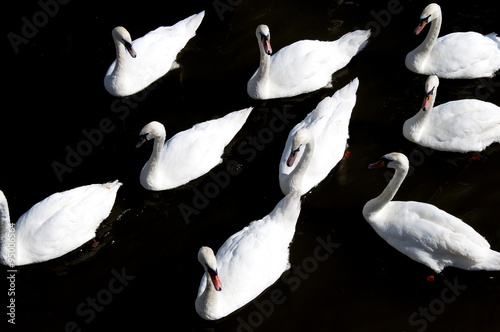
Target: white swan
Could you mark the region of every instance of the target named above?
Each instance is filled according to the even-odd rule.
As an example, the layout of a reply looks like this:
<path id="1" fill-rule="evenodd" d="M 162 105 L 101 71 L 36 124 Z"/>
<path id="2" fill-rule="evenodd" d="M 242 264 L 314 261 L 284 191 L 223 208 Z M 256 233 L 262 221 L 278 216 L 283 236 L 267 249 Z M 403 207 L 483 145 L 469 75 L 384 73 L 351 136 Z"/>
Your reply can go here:
<path id="1" fill-rule="evenodd" d="M 154 147 L 150 158 L 144 166 L 140 174 L 140 181 L 143 187 L 149 190 L 157 191 L 176 188 L 207 173 L 214 167 L 222 162 L 221 158 L 225 147 L 242 127 L 253 108 L 252 107 L 238 111 L 232 112 L 221 118 L 200 123 L 187 130 L 178 133 L 165 142 L 166 136 L 165 128 L 161 123 L 154 121 L 146 125 L 140 132 L 140 141 L 137 145 L 139 148 L 145 141 L 154 139 Z"/>
<path id="2" fill-rule="evenodd" d="M 500 67 L 500 40 L 495 33 L 484 35 L 474 32 L 452 33 L 438 38 L 442 20 L 441 10 L 439 5 L 432 3 L 427 6 L 423 11 L 420 17 L 420 22 L 415 30 L 415 34 L 419 34 L 427 23 L 431 23 L 429 31 L 424 41 L 406 56 L 405 63 L 407 68 L 416 73 L 428 75 L 436 75 L 443 78 L 457 79 L 460 78 L 470 78 L 491 77 Z"/>
<path id="3" fill-rule="evenodd" d="M 310 92 L 326 87 L 330 87 L 333 73 L 347 65 L 358 52 L 364 48 L 371 33 L 367 30 L 359 30 L 345 34 L 340 39 L 333 41 L 301 40 L 285 47 L 271 57 L 270 35 L 269 28 L 265 25 L 259 25 L 256 31 L 260 52 L 260 64 L 258 69 L 247 83 L 247 94 L 254 99 L 266 99 L 290 97 Z"/>
<path id="4" fill-rule="evenodd" d="M 308 114 L 304 120 L 296 125 L 290 132 L 279 163 L 279 181 L 281 190 L 285 195 L 296 190 L 302 196 L 323 180 L 342 158 L 344 154 L 348 137 L 348 127 L 352 111 L 356 101 L 356 92 L 360 81 L 356 78 L 332 96 L 322 100 L 312 112 Z"/>
<path id="5" fill-rule="evenodd" d="M 443 151 L 462 152 L 481 151 L 494 142 L 500 142 L 500 108 L 494 104 L 474 99 L 466 99 L 453 101 L 433 107 L 435 101 L 439 80 L 437 76 L 430 76 L 427 80 L 425 86 L 426 95 L 421 109 L 416 115 L 406 121 L 403 126 L 403 134 L 408 140 L 427 147 Z"/>
<path id="6" fill-rule="evenodd" d="M 225 317 L 254 299 L 277 280 L 285 270 L 289 269 L 289 246 L 295 232 L 295 227 L 300 211 L 300 197 L 294 193 L 282 199 L 276 206 L 273 211 L 262 219 L 252 222 L 247 226 L 227 239 L 215 255 L 210 247 L 203 247 L 199 250 L 198 259 L 205 271 L 200 283 L 195 304 L 196 311 L 203 318 L 207 320 L 214 320 Z"/>
<path id="7" fill-rule="evenodd" d="M 134 94 L 142 90 L 158 79 L 166 74 L 170 69 L 177 68 L 178 64 L 175 61 L 178 54 L 195 34 L 204 16 L 204 10 L 183 20 L 170 27 L 160 27 L 133 41 L 125 28 L 121 27 L 117 27 L 113 29 L 112 34 L 116 50 L 116 59 L 110 66 L 104 78 L 104 85 L 107 91 L 113 96 L 122 97 Z"/>
<path id="8" fill-rule="evenodd" d="M 0 190 L 0 263 L 7 265 L 13 265 L 17 266 L 46 261 L 59 257 L 75 249 L 95 237 L 95 231 L 102 221 L 108 217 L 115 201 L 117 191 L 122 184 L 116 181 L 104 184 L 95 184 L 79 187 L 59 193 L 55 193 L 36 204 L 20 217 L 14 225 L 11 224 L 7 201 L 4 195 Z M 8 244 L 15 243 L 14 247 Z"/>
<path id="9" fill-rule="evenodd" d="M 381 195 L 367 202 L 363 209 L 363 216 L 374 229 L 378 235 L 399 251 L 412 259 L 429 267 L 438 273 L 448 266 L 469 270 L 500 270 L 500 253 L 491 250 L 488 242 L 471 227 L 461 220 L 430 204 L 411 201 L 392 201 L 392 200 L 407 174 L 409 166 L 407 157 L 399 153 L 391 153 L 386 155 L 378 162 L 370 165 L 370 169 L 386 167 L 395 169 L 395 174 Z"/>

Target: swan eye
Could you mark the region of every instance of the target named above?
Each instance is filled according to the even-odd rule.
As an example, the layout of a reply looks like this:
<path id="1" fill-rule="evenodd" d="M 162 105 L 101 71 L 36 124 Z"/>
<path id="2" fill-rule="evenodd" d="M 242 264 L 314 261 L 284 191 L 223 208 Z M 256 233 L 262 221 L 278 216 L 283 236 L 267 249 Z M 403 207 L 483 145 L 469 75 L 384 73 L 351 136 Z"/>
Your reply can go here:
<path id="1" fill-rule="evenodd" d="M 432 15 L 428 15 L 427 17 L 421 19 L 420 22 L 420 23 L 425 22 L 426 24 L 428 23 L 431 16 Z"/>
<path id="2" fill-rule="evenodd" d="M 260 31 L 261 40 L 268 40 L 268 36 L 265 35 L 261 32 Z"/>

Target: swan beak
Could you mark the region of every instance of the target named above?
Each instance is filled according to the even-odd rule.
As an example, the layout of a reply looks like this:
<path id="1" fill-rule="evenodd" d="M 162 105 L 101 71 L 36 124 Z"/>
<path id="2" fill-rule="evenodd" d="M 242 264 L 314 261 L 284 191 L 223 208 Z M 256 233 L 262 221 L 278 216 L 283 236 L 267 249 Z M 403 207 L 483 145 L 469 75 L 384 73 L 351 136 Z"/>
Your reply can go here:
<path id="1" fill-rule="evenodd" d="M 414 31 L 414 34 L 417 35 L 421 32 L 427 23 L 427 21 L 425 20 L 421 20 L 420 22 Z"/>
<path id="2" fill-rule="evenodd" d="M 286 165 L 289 167 L 293 166 L 294 163 L 298 153 L 299 149 L 295 149 L 297 150 L 292 150 L 287 160 Z"/>
<path id="3" fill-rule="evenodd" d="M 126 49 L 132 58 L 136 58 L 137 55 L 130 42 L 126 42 L 124 43 L 126 48 Z"/>
<path id="4" fill-rule="evenodd" d="M 423 111 L 427 111 L 429 108 L 431 100 L 432 94 L 427 94 L 424 99 L 422 105 L 422 109 Z"/>
<path id="5" fill-rule="evenodd" d="M 138 148 L 142 146 L 142 144 L 146 142 L 146 139 L 144 137 L 140 137 L 140 139 L 138 143 L 136 144 L 136 148 Z"/>
<path id="6" fill-rule="evenodd" d="M 272 53 L 272 50 L 270 42 L 270 38 L 266 36 L 263 35 L 261 39 L 264 49 L 265 53 L 269 55 L 273 54 Z"/>
<path id="7" fill-rule="evenodd" d="M 209 274 L 213 284 L 216 291 L 221 291 L 222 289 L 222 284 L 218 276 L 217 272 L 213 271 L 210 271 Z"/>
<path id="8" fill-rule="evenodd" d="M 370 169 L 368 170 L 372 170 L 381 168 L 385 167 L 385 162 L 382 160 L 380 160 L 375 163 L 370 164 L 368 168 Z"/>

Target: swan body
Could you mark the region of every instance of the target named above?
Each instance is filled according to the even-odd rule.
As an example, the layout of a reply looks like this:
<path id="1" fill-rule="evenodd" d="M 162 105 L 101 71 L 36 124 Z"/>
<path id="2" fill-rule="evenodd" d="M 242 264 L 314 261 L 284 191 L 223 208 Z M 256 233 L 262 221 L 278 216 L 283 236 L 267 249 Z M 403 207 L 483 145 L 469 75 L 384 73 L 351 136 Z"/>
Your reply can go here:
<path id="1" fill-rule="evenodd" d="M 252 107 L 238 111 L 232 112 L 221 118 L 200 123 L 187 130 L 178 133 L 165 142 L 166 136 L 165 128 L 161 123 L 154 121 L 146 125 L 140 132 L 140 141 L 137 146 L 141 146 L 145 141 L 154 139 L 153 151 L 150 158 L 144 166 L 140 174 L 140 182 L 145 189 L 156 191 L 171 189 L 181 186 L 207 173 L 214 167 L 222 162 L 221 158 L 225 147 L 234 137 L 241 128 L 251 112 Z"/>
<path id="2" fill-rule="evenodd" d="M 0 233 L 1 237 L 0 262 L 5 265 L 13 265 L 17 266 L 47 261 L 61 256 L 75 249 L 95 237 L 95 231 L 102 221 L 108 217 L 115 201 L 117 191 L 122 184 L 116 181 L 104 184 L 95 184 L 79 187 L 59 193 L 55 193 L 36 204 L 20 217 L 15 224 L 11 225 L 7 201 L 4 195 L 0 190 Z M 12 232 L 11 228 L 14 228 L 15 240 L 15 251 L 14 258 L 6 240 L 8 235 Z"/>
<path id="3" fill-rule="evenodd" d="M 408 173 L 409 164 L 407 157 L 399 153 L 391 153 L 386 155 L 377 163 L 370 165 L 370 169 L 386 167 L 395 169 L 395 174 L 381 195 L 367 202 L 363 209 L 363 216 L 373 228 L 378 235 L 399 251 L 414 260 L 427 266 L 438 273 L 448 266 L 452 266 L 467 270 L 500 270 L 500 253 L 491 250 L 488 242 L 471 227 L 458 218 L 430 204 L 411 201 L 391 201 Z"/>
<path id="4" fill-rule="evenodd" d="M 371 33 L 367 30 L 359 30 L 345 34 L 340 39 L 333 41 L 304 40 L 296 42 L 283 48 L 271 57 L 270 35 L 269 28 L 265 25 L 259 25 L 256 31 L 260 52 L 260 64 L 258 69 L 247 83 L 247 94 L 254 99 L 268 99 L 290 97 L 314 91 L 326 87 L 330 87 L 333 73 L 346 66 L 357 53 L 364 48 Z"/>
<path id="5" fill-rule="evenodd" d="M 403 134 L 408 140 L 427 147 L 443 151 L 462 152 L 481 151 L 494 142 L 500 142 L 500 107 L 491 103 L 474 99 L 468 99 L 453 101 L 434 107 L 439 80 L 437 76 L 430 76 L 427 80 L 425 85 L 426 95 L 422 108 L 416 115 L 406 121 L 403 126 Z"/>
<path id="6" fill-rule="evenodd" d="M 464 79 L 487 77 L 492 77 L 500 67 L 500 38 L 494 33 L 484 35 L 474 32 L 466 32 L 452 33 L 438 38 L 442 20 L 442 16 L 440 6 L 434 3 L 427 6 L 423 11 L 420 18 L 420 23 L 415 31 L 416 35 L 420 33 L 426 24 L 430 23 L 430 29 L 424 41 L 406 56 L 405 63 L 407 68 L 416 73 L 428 75 L 436 75 L 443 78 L 458 79 Z"/>
<path id="7" fill-rule="evenodd" d="M 307 115 L 305 119 L 296 125 L 290 132 L 282 154 L 279 166 L 279 181 L 281 190 L 285 194 L 295 191 L 301 195 L 305 194 L 323 180 L 343 157 L 349 135 L 348 127 L 352 111 L 356 102 L 356 94 L 359 82 L 356 77 L 352 82 L 336 92 L 333 96 L 324 98 L 312 112 Z"/>
<path id="8" fill-rule="evenodd" d="M 276 206 L 271 213 L 259 220 L 251 222 L 247 227 L 229 237 L 214 255 L 212 249 L 202 246 L 197 257 L 206 271 L 201 279 L 195 304 L 196 311 L 203 318 L 207 320 L 215 320 L 226 316 L 250 302 L 271 285 L 289 268 L 289 246 L 294 236 L 296 223 L 300 212 L 300 197 L 293 193 L 283 198 Z"/>
<path id="9" fill-rule="evenodd" d="M 122 97 L 134 94 L 142 90 L 158 79 L 163 76 L 171 69 L 179 67 L 175 61 L 178 54 L 185 46 L 190 39 L 195 36 L 197 30 L 204 16 L 204 11 L 182 20 L 172 26 L 166 27 L 160 27 L 135 40 L 132 42 L 130 35 L 126 29 L 122 27 L 117 27 L 113 29 L 112 34 L 116 50 L 116 59 L 110 66 L 104 78 L 104 85 L 107 91 L 113 96 Z"/>

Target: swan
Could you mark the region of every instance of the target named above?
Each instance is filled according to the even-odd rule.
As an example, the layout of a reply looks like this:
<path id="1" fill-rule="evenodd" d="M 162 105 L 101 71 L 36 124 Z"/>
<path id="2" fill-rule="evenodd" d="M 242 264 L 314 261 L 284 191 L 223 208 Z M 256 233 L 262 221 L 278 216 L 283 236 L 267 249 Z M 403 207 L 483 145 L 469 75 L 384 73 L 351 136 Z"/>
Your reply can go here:
<path id="1" fill-rule="evenodd" d="M 399 251 L 412 259 L 429 267 L 437 273 L 441 272 L 447 265 L 467 270 L 500 270 L 500 253 L 490 249 L 489 243 L 471 227 L 461 220 L 430 204 L 411 201 L 392 201 L 392 200 L 407 174 L 409 167 L 409 162 L 406 156 L 400 153 L 392 153 L 385 155 L 379 162 L 369 165 L 370 169 L 385 167 L 395 169 L 395 174 L 383 192 L 377 197 L 367 202 L 363 209 L 363 216 L 374 229 L 378 235 Z"/>
<path id="2" fill-rule="evenodd" d="M 278 203 L 271 213 L 259 220 L 251 222 L 248 226 L 228 238 L 215 255 L 212 249 L 204 246 L 199 249 L 198 259 L 205 271 L 201 279 L 195 304 L 196 311 L 203 318 L 207 320 L 216 320 L 226 316 L 250 302 L 271 285 L 290 267 L 289 260 L 289 247 L 295 232 L 295 228 L 300 211 L 300 197 L 294 193 L 286 196 Z"/>
<path id="3" fill-rule="evenodd" d="M 285 47 L 271 57 L 270 32 L 266 25 L 259 25 L 256 30 L 260 53 L 260 66 L 247 83 L 247 94 L 254 99 L 268 99 L 290 97 L 314 91 L 326 87 L 331 87 L 332 74 L 347 65 L 358 52 L 364 48 L 371 33 L 369 30 L 358 30 L 346 34 L 339 39 L 334 41 L 302 40 Z"/>
<path id="4" fill-rule="evenodd" d="M 47 261 L 61 256 L 75 249 L 95 237 L 95 231 L 102 221 L 107 218 L 115 202 L 117 191 L 122 184 L 117 181 L 101 184 L 95 184 L 79 187 L 59 193 L 55 193 L 36 204 L 23 214 L 14 225 L 11 224 L 7 201 L 4 194 L 0 190 L 0 263 L 11 266 L 17 266 Z M 14 252 L 9 244 L 11 242 L 15 243 Z"/>
<path id="5" fill-rule="evenodd" d="M 442 20 L 441 9 L 439 5 L 431 2 L 423 11 L 420 17 L 420 22 L 414 33 L 418 35 L 422 30 L 426 24 L 431 23 L 430 28 L 428 33 L 422 44 L 406 55 L 405 61 L 406 67 L 410 70 L 416 73 L 428 75 L 436 75 L 443 78 L 458 79 L 464 79 L 487 77 L 492 77 L 497 70 L 500 69 L 500 40 L 495 33 L 485 35 L 475 32 L 462 32 L 452 33 L 438 38 Z"/>
<path id="6" fill-rule="evenodd" d="M 425 85 L 426 95 L 421 109 L 416 115 L 404 122 L 403 129 L 403 134 L 409 140 L 420 145 L 443 151 L 462 152 L 481 151 L 494 142 L 500 142 L 500 107 L 491 103 L 474 99 L 466 99 L 453 101 L 433 107 L 439 83 L 438 77 L 433 75 L 428 78 Z"/>
<path id="7" fill-rule="evenodd" d="M 179 67 L 175 61 L 178 54 L 195 34 L 204 16 L 204 11 L 187 18 L 169 27 L 160 27 L 133 41 L 132 40 L 128 31 L 123 27 L 115 27 L 112 31 L 112 35 L 116 50 L 116 59 L 110 66 L 104 78 L 104 85 L 106 90 L 112 95 L 118 97 L 128 96 L 139 92 L 164 75 L 170 70 Z"/>
<path id="8" fill-rule="evenodd" d="M 221 118 L 200 123 L 187 130 L 178 133 L 165 142 L 166 136 L 165 128 L 161 123 L 154 121 L 144 126 L 140 133 L 140 140 L 135 147 L 139 147 L 148 140 L 154 139 L 153 153 L 140 172 L 140 182 L 145 189 L 155 191 L 171 189 L 181 186 L 207 173 L 214 167 L 222 162 L 221 156 L 225 147 L 242 127 L 253 108 L 252 107 L 233 112 Z"/>
<path id="9" fill-rule="evenodd" d="M 333 96 L 324 98 L 312 112 L 307 115 L 304 120 L 297 124 L 289 133 L 281 158 L 279 166 L 279 181 L 281 190 L 285 195 L 296 190 L 302 196 L 323 180 L 342 158 L 344 154 L 348 137 L 348 127 L 352 111 L 356 101 L 356 94 L 359 83 L 358 77 L 351 82 L 336 92 Z"/>

